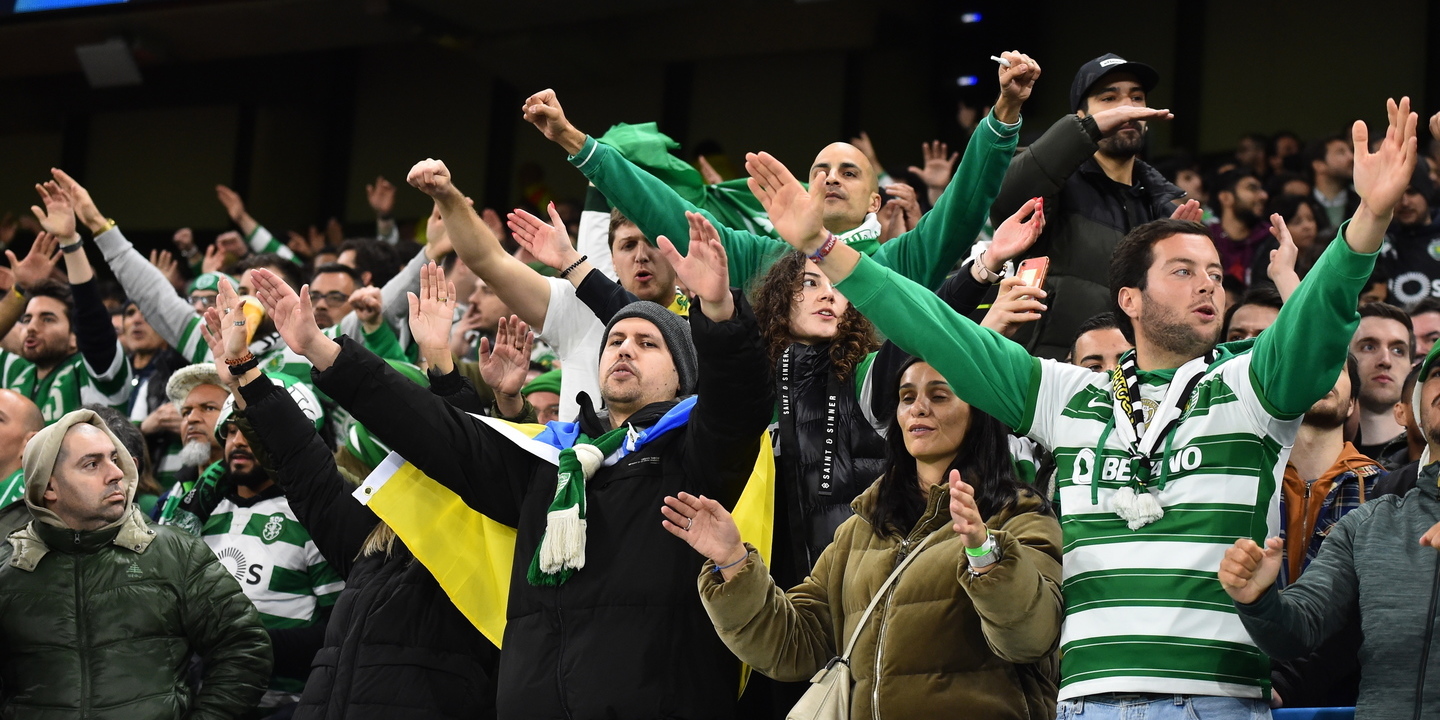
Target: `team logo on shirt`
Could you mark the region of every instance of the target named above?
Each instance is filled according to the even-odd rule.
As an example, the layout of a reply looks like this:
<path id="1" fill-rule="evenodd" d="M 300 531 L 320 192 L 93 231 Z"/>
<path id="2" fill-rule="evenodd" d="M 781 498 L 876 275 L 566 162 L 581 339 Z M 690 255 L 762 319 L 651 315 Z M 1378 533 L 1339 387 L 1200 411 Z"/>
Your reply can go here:
<path id="1" fill-rule="evenodd" d="M 285 515 L 277 513 L 269 517 L 261 532 L 261 537 L 264 542 L 268 544 L 272 543 L 279 538 L 284 529 Z"/>
<path id="2" fill-rule="evenodd" d="M 235 578 L 239 582 L 243 582 L 245 571 L 248 567 L 243 553 L 239 550 L 233 547 L 226 547 L 216 554 L 221 563 Z"/>

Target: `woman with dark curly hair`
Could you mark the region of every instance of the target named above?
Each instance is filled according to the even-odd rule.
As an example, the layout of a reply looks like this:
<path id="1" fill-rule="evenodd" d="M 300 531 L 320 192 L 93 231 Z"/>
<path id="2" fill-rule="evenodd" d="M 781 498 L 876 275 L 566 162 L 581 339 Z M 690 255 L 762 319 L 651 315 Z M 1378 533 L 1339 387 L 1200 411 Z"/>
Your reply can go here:
<path id="1" fill-rule="evenodd" d="M 783 256 L 771 267 L 752 294 L 752 301 L 774 369 L 778 406 L 774 435 L 777 458 L 777 516 L 772 563 L 778 583 L 790 587 L 805 577 L 822 550 L 831 543 L 836 529 L 853 514 L 849 505 L 884 470 L 885 442 L 866 414 L 862 397 L 879 342 L 871 325 L 835 290 L 815 263 L 796 251 Z"/>

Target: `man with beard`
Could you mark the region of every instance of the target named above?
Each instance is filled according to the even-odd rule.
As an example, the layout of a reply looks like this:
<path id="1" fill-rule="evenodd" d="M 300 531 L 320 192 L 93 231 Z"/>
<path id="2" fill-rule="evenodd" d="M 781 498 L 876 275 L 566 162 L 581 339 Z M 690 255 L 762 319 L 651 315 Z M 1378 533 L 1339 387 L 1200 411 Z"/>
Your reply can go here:
<path id="1" fill-rule="evenodd" d="M 23 288 L 27 304 L 17 326 L 24 328 L 23 343 L 19 356 L 0 350 L 0 385 L 20 392 L 36 402 L 47 424 L 89 402 L 123 408 L 131 393 L 131 367 L 124 354 L 76 228 L 72 195 L 52 181 L 36 186 L 46 207 L 43 213 L 38 207 L 31 207 L 43 228 L 30 253 L 50 257 L 58 246 L 63 253 L 69 286 L 49 278 L 49 268 L 18 262 L 8 250 L 18 292 Z"/>
<path id="2" fill-rule="evenodd" d="M 222 383 L 213 363 L 198 363 L 183 368 L 172 375 L 167 385 L 167 393 L 172 404 L 179 408 L 182 446 L 179 457 L 182 465 L 192 468 L 204 468 L 220 459 L 221 446 L 214 438 L 215 424 L 228 393 Z"/>
<path id="3" fill-rule="evenodd" d="M 1382 253 L 1382 257 L 1391 277 L 1390 290 L 1397 303 L 1407 307 L 1429 299 L 1440 299 L 1440 223 L 1432 216 L 1434 189 L 1425 160 L 1420 159 L 1410 185 L 1396 210 L 1395 219 L 1387 233 L 1387 243 Z M 1421 353 L 1429 352 L 1427 346 Z"/>
<path id="4" fill-rule="evenodd" d="M 45 426 L 39 409 L 29 398 L 12 390 L 0 389 L 0 509 L 24 497 L 25 487 L 22 462 L 23 451 L 28 441 Z"/>
<path id="5" fill-rule="evenodd" d="M 256 607 L 274 646 L 275 672 L 259 708 L 267 714 L 298 701 L 315 652 L 322 646 L 326 621 L 344 582 L 320 553 L 305 527 L 299 522 L 283 492 L 257 458 L 256 452 L 233 418 L 234 401 L 225 382 L 233 380 L 229 373 L 208 364 L 207 382 L 195 386 L 186 403 L 203 394 L 206 412 L 210 411 L 211 446 L 217 449 L 217 460 L 204 470 L 178 503 L 166 508 L 159 522 L 199 534 Z M 311 423 L 320 417 L 321 405 L 307 386 L 280 374 L 273 376 L 294 398 Z"/>
<path id="6" fill-rule="evenodd" d="M 1148 65 L 1107 53 L 1081 66 L 1071 86 L 1070 101 L 1075 114 L 1064 116 L 1023 152 L 1014 157 L 989 216 L 996 227 L 1033 197 L 1045 197 L 1046 229 L 1025 257 L 1050 257 L 1046 290 L 1055 300 L 1039 320 L 1022 328 L 1014 338 L 1037 356 L 1065 360 L 1079 326 L 1090 317 L 1110 309 L 1107 266 L 1117 244 L 1133 227 L 1172 215 L 1185 192 L 1137 157 L 1144 147 L 1148 121 L 1170 119 L 1168 110 L 1147 108 L 1147 94 L 1159 81 L 1158 73 Z M 1197 220 L 1201 217 L 1197 203 L 1184 219 Z"/>
<path id="7" fill-rule="evenodd" d="M 931 363 L 943 376 L 968 378 L 954 388 L 961 399 L 1036 441 L 1055 457 L 1058 506 L 1064 538 L 1066 616 L 1062 627 L 1058 716 L 1100 720 L 1136 716 L 1252 717 L 1269 715 L 1270 662 L 1239 617 L 1257 597 L 1228 568 L 1231 538 L 1243 538 L 1236 549 L 1253 550 L 1279 529 L 1276 490 L 1305 412 L 1330 391 L 1345 363 L 1346 345 L 1359 321 L 1355 299 L 1369 277 L 1387 225 L 1414 168 L 1417 118 L 1406 99 L 1388 102 L 1389 128 L 1372 154 L 1366 125 L 1354 123 L 1356 186 L 1363 203 L 1282 308 L 1274 324 L 1251 342 L 1217 345 L 1225 293 L 1221 260 L 1202 224 L 1173 218 L 1144 223 L 1125 236 L 1110 259 L 1111 303 L 1135 348 L 1109 376 L 1039 357 L 960 316 L 931 293 L 829 238 L 821 223 L 822 196 L 803 187 L 773 156 L 747 156 L 752 185 L 779 233 L 816 263 L 881 333 Z M 1424 515 L 1439 515 L 1433 502 L 1391 536 L 1412 549 L 1394 551 L 1397 559 L 1373 558 L 1388 574 L 1421 575 L 1412 569 L 1435 564 L 1414 552 Z M 1425 625 L 1413 612 L 1402 622 L 1374 626 L 1391 630 Z M 1431 593 L 1429 587 L 1406 592 L 1409 605 Z M 1279 538 L 1271 538 L 1266 562 L 1278 561 Z M 1403 644 L 1387 637 L 1376 656 Z M 1327 559 L 1323 550 L 1300 585 Z M 1368 504 L 1336 524 L 1344 529 Z M 1278 234 L 1289 240 L 1282 218 L 1275 217 Z M 1345 587 L 1345 577 L 1332 577 L 1330 588 Z M 1440 526 L 1429 534 L 1440 547 Z M 1365 567 L 1366 582 L 1380 579 Z M 1433 474 L 1427 492 L 1436 493 Z"/>
<path id="8" fill-rule="evenodd" d="M 1209 227 L 1226 273 L 1247 285 L 1251 282 L 1248 270 L 1259 246 L 1271 237 L 1268 222 L 1262 218 L 1268 196 L 1257 176 L 1250 169 L 1238 168 L 1221 174 L 1215 185 L 1214 197 L 1216 202 L 1217 219 Z"/>

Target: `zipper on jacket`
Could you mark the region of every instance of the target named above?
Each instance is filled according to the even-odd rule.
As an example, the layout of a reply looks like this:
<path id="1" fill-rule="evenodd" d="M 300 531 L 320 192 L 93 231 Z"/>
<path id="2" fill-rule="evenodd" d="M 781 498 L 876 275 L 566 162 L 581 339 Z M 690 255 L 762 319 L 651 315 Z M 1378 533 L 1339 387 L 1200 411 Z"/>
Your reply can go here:
<path id="1" fill-rule="evenodd" d="M 563 712 L 566 718 L 571 718 L 572 714 L 568 706 L 563 679 L 563 666 L 565 651 L 565 633 L 562 608 L 560 600 L 563 584 L 555 585 L 555 608 L 559 634 L 559 646 L 557 654 L 556 677 L 557 694 Z"/>
<path id="2" fill-rule="evenodd" d="M 1434 629 L 1437 606 L 1437 600 L 1440 600 L 1440 560 L 1437 560 L 1433 576 L 1429 607 L 1420 662 L 1416 692 L 1415 706 L 1413 719 L 1420 720 L 1422 715 L 1423 701 L 1428 662 Z"/>
<path id="3" fill-rule="evenodd" d="M 887 591 L 885 598 L 878 610 L 880 614 L 872 678 L 872 720 L 881 719 L 878 692 L 881 675 L 881 667 L 888 616 L 889 605 L 902 578 L 896 578 Z M 895 560 L 895 568 L 903 562 L 917 538 L 912 536 L 902 539 L 900 552 Z M 941 507 L 948 507 L 947 503 L 941 502 L 917 523 L 917 528 L 924 529 L 933 518 L 937 516 Z M 929 534 L 922 532 L 919 540 L 923 540 Z"/>
<path id="4" fill-rule="evenodd" d="M 91 696 L 89 666 L 90 657 L 86 623 L 86 610 L 84 606 L 84 601 L 86 594 L 82 586 L 81 560 L 82 556 L 77 555 L 72 558 L 75 581 L 77 639 L 81 655 L 80 672 L 81 712 L 80 717 L 88 717 L 89 704 Z M 75 535 L 76 544 L 79 544 L 80 536 L 78 531 Z"/>

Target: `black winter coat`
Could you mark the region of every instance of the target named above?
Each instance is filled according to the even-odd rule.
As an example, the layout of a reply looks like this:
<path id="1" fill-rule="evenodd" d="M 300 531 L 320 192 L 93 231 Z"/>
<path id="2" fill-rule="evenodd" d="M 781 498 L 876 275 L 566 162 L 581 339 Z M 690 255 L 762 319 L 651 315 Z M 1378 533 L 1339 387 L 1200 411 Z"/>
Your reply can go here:
<path id="1" fill-rule="evenodd" d="M 837 379 L 830 355 L 830 345 L 792 344 L 774 367 L 779 405 L 779 434 L 778 447 L 776 559 L 773 573 L 782 587 L 794 586 L 806 577 L 822 551 L 832 542 L 836 529 L 854 514 L 849 505 L 885 471 L 885 443 L 865 416 L 851 378 Z M 779 552 L 788 548 L 788 557 Z"/>
<path id="2" fill-rule="evenodd" d="M 501 718 L 726 718 L 733 715 L 741 666 L 719 639 L 700 602 L 693 578 L 703 559 L 661 527 L 662 498 L 682 491 L 705 495 L 733 508 L 752 470 L 774 403 L 756 321 L 747 303 L 737 294 L 737 318 L 712 324 L 698 309 L 689 316 L 699 361 L 698 400 L 686 426 L 662 436 L 614 466 L 601 468 L 587 484 L 586 566 L 561 585 L 543 588 L 527 584 L 526 571 L 539 545 L 556 482 L 556 467 L 527 453 L 487 425 L 409 381 L 347 337 L 332 368 L 314 374 L 317 386 L 350 412 L 385 443 L 488 517 L 518 529 L 496 701 Z M 675 404 L 667 401 L 644 407 L 630 419 L 637 428 L 652 423 Z M 582 411 L 581 424 L 592 437 L 610 428 L 591 412 Z"/>
<path id="3" fill-rule="evenodd" d="M 354 488 L 341 477 L 331 452 L 285 391 L 263 378 L 240 388 L 247 405 L 245 415 L 265 446 L 293 510 L 327 560 L 347 582 L 331 613 L 323 647 L 316 655 L 295 718 L 415 720 L 494 717 L 495 684 L 498 650 L 464 617 L 430 574 L 397 538 L 392 553 L 358 557 L 364 542 L 380 521 L 374 513 L 351 497 Z"/>
<path id="4" fill-rule="evenodd" d="M 1112 309 L 1109 288 L 1109 265 L 1116 245 L 1133 227 L 1170 216 L 1185 193 L 1144 162 L 1136 160 L 1131 186 L 1125 187 L 1111 180 L 1093 158 L 1102 136 L 1093 118 L 1065 115 L 1022 153 L 1015 154 L 991 212 L 992 224 L 997 227 L 1032 197 L 1044 197 L 1047 228 L 1025 257 L 1049 256 L 1050 264 L 1045 284 L 1047 312 L 1037 321 L 1021 327 L 1014 339 L 1037 356 L 1065 361 L 1071 349 L 1076 329 L 1090 316 Z"/>

